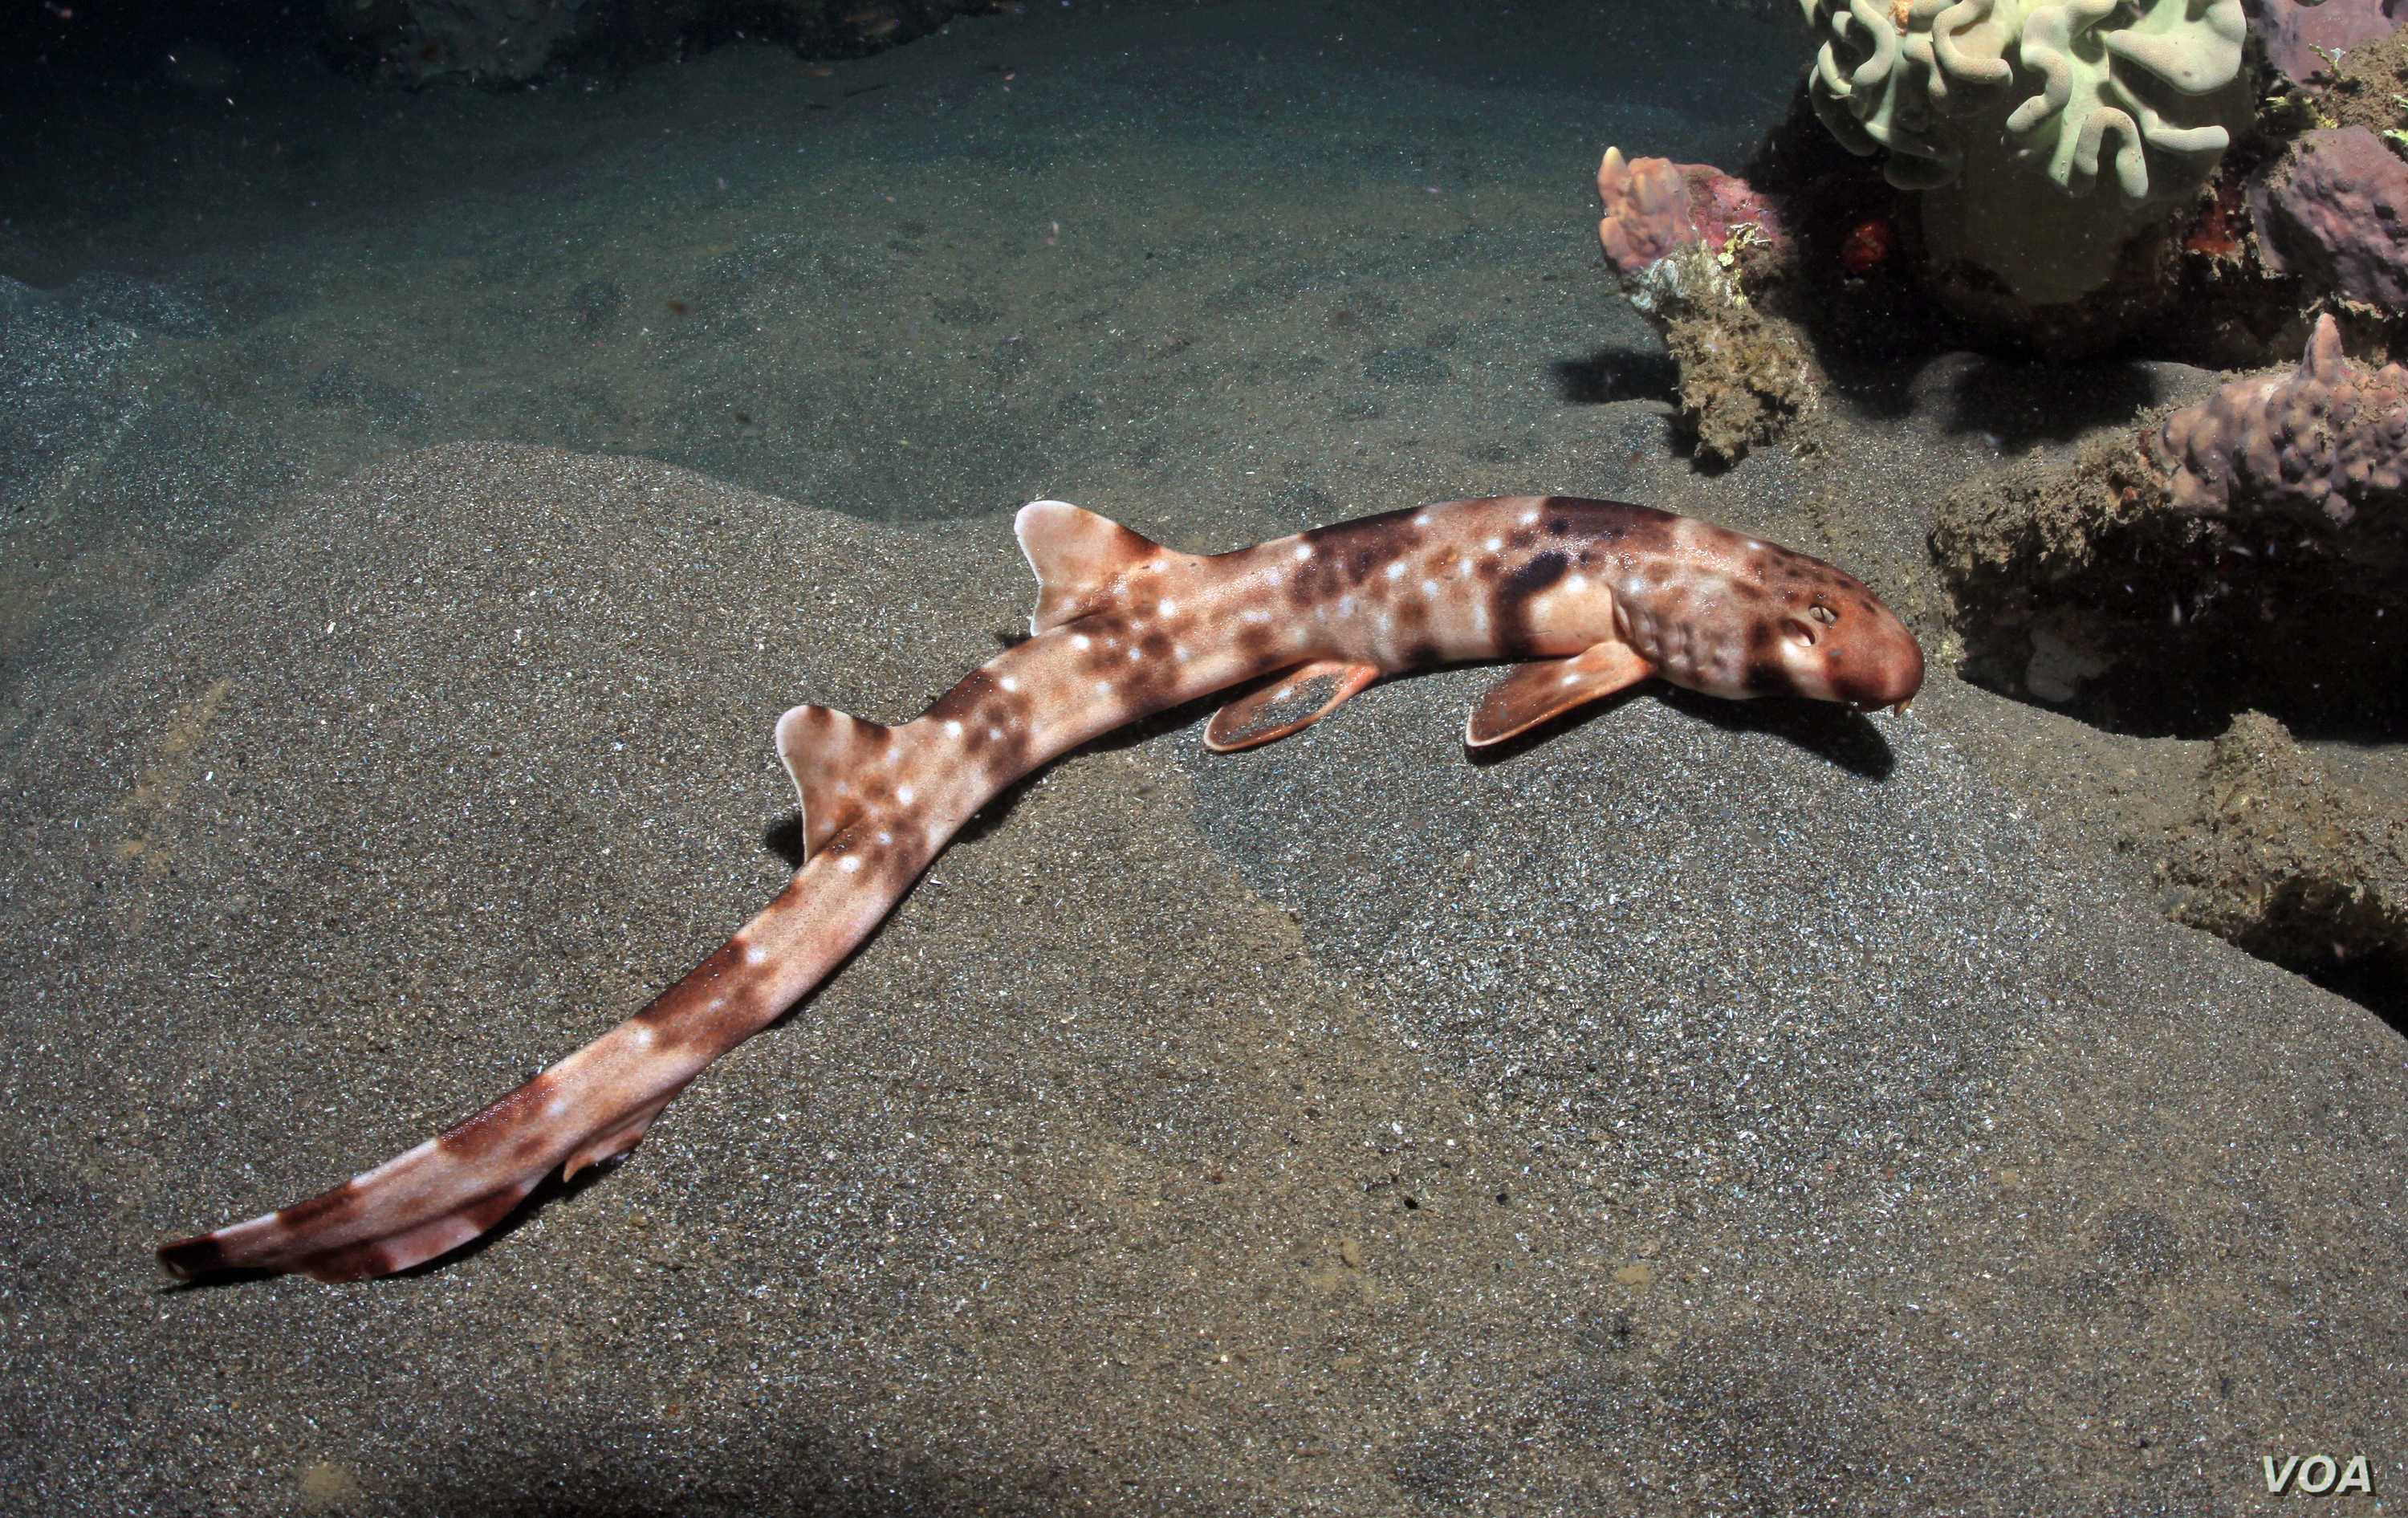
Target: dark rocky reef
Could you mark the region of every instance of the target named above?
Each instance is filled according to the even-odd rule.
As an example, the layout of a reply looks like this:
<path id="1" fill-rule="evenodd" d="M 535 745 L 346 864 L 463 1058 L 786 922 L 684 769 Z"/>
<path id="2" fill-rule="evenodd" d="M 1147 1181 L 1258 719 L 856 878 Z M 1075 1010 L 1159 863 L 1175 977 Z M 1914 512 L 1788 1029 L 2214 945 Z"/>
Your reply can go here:
<path id="1" fill-rule="evenodd" d="M 2356 996 L 2398 1024 L 2408 1009 L 2408 810 L 2336 781 L 2325 764 L 2272 717 L 2245 711 L 2215 741 L 2192 815 L 2166 835 L 2157 866 L 2163 906 L 2171 916 Z"/>
<path id="2" fill-rule="evenodd" d="M 1930 546 L 1955 598 L 1970 676 L 2009 693 L 2067 705 L 2087 720 L 2119 730 L 2209 737 L 2253 707 L 2315 729 L 2399 735 L 2408 723 L 2408 511 L 2402 511 L 2402 445 L 2408 437 L 2408 371 L 2393 364 L 2372 370 L 2345 357 L 2337 322 L 2324 317 L 2295 370 L 2243 379 L 2137 433 L 2090 443 L 2069 472 L 2019 466 L 1958 489 L 1942 504 Z"/>

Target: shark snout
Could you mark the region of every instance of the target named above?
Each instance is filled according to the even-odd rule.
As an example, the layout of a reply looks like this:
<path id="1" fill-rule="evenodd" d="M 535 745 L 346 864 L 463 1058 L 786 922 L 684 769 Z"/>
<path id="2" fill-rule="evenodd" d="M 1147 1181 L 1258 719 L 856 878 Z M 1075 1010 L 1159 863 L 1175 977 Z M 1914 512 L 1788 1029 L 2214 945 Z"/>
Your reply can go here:
<path id="1" fill-rule="evenodd" d="M 1833 650 L 1830 680 L 1835 697 L 1868 712 L 1886 706 L 1901 712 L 1920 689 L 1925 672 L 1924 655 L 1914 637 L 1885 609 L 1880 609 L 1880 619 L 1889 625 L 1866 630 L 1868 635 L 1847 640 L 1847 647 Z"/>

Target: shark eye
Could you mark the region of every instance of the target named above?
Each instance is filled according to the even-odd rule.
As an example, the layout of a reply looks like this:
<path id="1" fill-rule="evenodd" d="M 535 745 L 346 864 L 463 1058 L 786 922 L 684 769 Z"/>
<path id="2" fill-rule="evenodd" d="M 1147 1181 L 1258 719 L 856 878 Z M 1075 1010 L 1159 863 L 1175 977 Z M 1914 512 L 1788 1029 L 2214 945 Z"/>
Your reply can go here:
<path id="1" fill-rule="evenodd" d="M 1819 601 L 1809 607 L 1807 614 L 1815 621 L 1826 625 L 1835 624 L 1839 617 L 1837 611 Z"/>

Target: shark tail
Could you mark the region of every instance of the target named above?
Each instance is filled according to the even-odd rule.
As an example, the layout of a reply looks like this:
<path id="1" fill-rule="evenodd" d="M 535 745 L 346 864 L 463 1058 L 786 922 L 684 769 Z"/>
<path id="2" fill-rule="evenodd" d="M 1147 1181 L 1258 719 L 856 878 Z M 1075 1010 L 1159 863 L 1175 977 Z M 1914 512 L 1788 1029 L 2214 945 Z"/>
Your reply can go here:
<path id="1" fill-rule="evenodd" d="M 805 870 L 738 935 L 638 1013 L 442 1134 L 309 1200 L 236 1224 L 165 1244 L 157 1256 L 169 1274 L 188 1280 L 236 1271 L 302 1272 L 325 1282 L 351 1281 L 405 1270 L 457 1249 L 494 1228 L 554 1169 L 565 1177 L 634 1149 L 657 1115 L 707 1064 L 776 1017 L 858 940 L 827 932 L 823 897 Z"/>

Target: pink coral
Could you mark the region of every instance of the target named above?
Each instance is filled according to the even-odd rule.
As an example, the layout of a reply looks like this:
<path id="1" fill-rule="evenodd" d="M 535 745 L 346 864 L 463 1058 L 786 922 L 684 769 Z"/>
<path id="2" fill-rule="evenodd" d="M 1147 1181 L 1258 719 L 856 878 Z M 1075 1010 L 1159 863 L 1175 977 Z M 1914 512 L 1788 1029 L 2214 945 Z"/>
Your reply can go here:
<path id="1" fill-rule="evenodd" d="M 2338 53 L 2387 36 L 2401 24 L 2396 13 L 2401 7 L 2401 0 L 2259 0 L 2249 7 L 2251 30 L 2258 36 L 2270 64 L 2297 83 L 2307 84 L 2330 68 L 2327 59 L 2316 49 Z"/>
<path id="2" fill-rule="evenodd" d="M 1598 188 L 1606 213 L 1598 230 L 1606 257 L 1623 273 L 1633 273 L 1686 245 L 1702 242 L 1719 251 L 1737 225 L 1754 224 L 1777 246 L 1782 239 L 1772 209 L 1745 181 L 1705 165 L 1680 165 L 1662 158 L 1624 159 L 1618 149 L 1608 149 L 1598 172 Z"/>
<path id="3" fill-rule="evenodd" d="M 2306 133 L 2281 167 L 2250 191 L 2250 209 L 2268 265 L 2277 273 L 2300 273 L 2319 287 L 2395 311 L 2408 310 L 2408 167 L 2363 126 Z"/>
<path id="4" fill-rule="evenodd" d="M 2334 319 L 2324 315 L 2316 323 L 2302 362 L 2293 373 L 2269 375 L 2229 383 L 2201 404 L 2174 412 L 2145 443 L 2155 462 L 2166 472 L 2172 504 L 2177 509 L 2206 514 L 2318 515 L 2334 524 L 2346 524 L 2370 497 L 2399 493 L 2408 473 L 2408 371 L 2391 363 L 2373 372 L 2345 358 Z"/>

